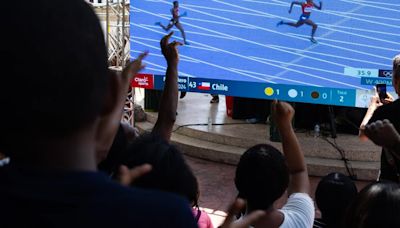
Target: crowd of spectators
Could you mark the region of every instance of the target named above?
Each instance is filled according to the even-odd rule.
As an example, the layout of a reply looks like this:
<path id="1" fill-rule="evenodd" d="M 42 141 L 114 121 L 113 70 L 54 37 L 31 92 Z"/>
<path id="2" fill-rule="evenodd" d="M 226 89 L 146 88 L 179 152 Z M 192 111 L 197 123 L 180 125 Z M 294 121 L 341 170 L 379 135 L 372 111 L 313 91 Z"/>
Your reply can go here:
<path id="1" fill-rule="evenodd" d="M 167 64 L 165 87 L 161 99 L 158 119 L 150 134 L 140 135 L 132 126 L 120 122 L 125 100 L 132 76 L 145 67 L 142 61 L 147 56 L 146 51 L 125 67 L 121 73 L 109 70 L 107 64 L 107 52 L 99 20 L 91 8 L 83 0 L 38 0 L 34 1 L 7 1 L 1 4 L 7 8 L 16 8 L 16 11 L 4 11 L 0 17 L 5 24 L 3 30 L 9 33 L 1 49 L 3 67 L 8 69 L 0 84 L 0 102 L 2 109 L 0 113 L 0 209 L 1 227 L 189 227 L 212 228 L 213 224 L 206 212 L 199 208 L 199 185 L 196 177 L 178 148 L 169 143 L 176 118 L 178 90 L 179 41 L 170 41 L 173 32 L 160 39 L 160 47 Z M 292 125 L 295 109 L 286 102 L 276 101 L 272 103 L 273 117 L 281 136 L 283 152 L 268 144 L 255 145 L 243 153 L 237 166 L 234 182 L 238 192 L 238 198 L 234 199 L 225 220 L 219 227 L 226 228 L 256 227 L 309 228 L 314 227 L 345 228 L 400 227 L 400 188 L 399 184 L 400 146 L 399 100 L 394 101 L 392 97 L 382 100 L 374 96 L 360 130 L 360 137 L 370 139 L 382 148 L 382 165 L 379 179 L 358 192 L 354 182 L 348 177 L 339 173 L 332 173 L 322 178 L 315 192 L 315 205 L 311 196 L 310 183 L 304 155 Z M 400 95 L 400 56 L 396 56 L 393 63 L 393 82 L 396 92 Z M 319 219 L 315 217 L 317 207 L 322 215 Z"/>

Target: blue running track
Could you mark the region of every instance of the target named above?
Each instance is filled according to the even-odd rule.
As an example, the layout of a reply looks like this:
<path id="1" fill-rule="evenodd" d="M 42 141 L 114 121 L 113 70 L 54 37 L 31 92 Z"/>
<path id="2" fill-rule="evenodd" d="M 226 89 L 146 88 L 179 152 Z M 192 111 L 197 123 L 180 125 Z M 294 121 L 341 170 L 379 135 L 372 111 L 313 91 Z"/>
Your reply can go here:
<path id="1" fill-rule="evenodd" d="M 296 5 L 290 15 L 288 11 L 291 0 L 181 0 L 180 5 L 180 13 L 187 12 L 189 16 L 181 18 L 181 23 L 184 27 L 189 44 L 179 48 L 181 59 L 179 67 L 179 76 L 216 80 L 263 83 L 271 85 L 303 86 L 313 88 L 334 88 L 352 91 L 370 90 L 372 86 L 361 79 L 378 77 L 379 70 L 390 70 L 392 58 L 400 52 L 400 0 L 383 0 L 379 1 L 365 0 L 324 0 L 322 10 L 313 9 L 310 19 L 319 25 L 315 36 L 317 44 L 310 42 L 311 27 L 307 25 L 296 28 L 285 25 L 276 26 L 280 20 L 296 22 L 301 13 L 301 8 Z M 163 35 L 167 34 L 156 22 L 166 25 L 171 17 L 172 1 L 160 0 L 131 0 L 131 56 L 134 57 L 144 50 L 149 50 L 150 54 L 146 59 L 147 68 L 144 72 L 159 75 L 164 75 L 166 64 L 159 50 L 159 41 Z M 173 27 L 175 40 L 182 41 L 180 31 Z M 349 102 L 348 106 L 361 106 Z"/>

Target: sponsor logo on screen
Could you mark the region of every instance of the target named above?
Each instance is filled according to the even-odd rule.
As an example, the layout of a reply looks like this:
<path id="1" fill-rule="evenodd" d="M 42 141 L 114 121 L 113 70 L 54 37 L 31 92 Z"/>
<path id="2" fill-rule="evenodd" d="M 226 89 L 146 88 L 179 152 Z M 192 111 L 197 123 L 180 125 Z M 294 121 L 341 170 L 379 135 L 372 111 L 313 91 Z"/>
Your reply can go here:
<path id="1" fill-rule="evenodd" d="M 152 74 L 136 74 L 133 79 L 131 83 L 131 86 L 134 87 L 138 87 L 148 89 L 154 89 L 154 78 Z"/>
<path id="2" fill-rule="evenodd" d="M 392 77 L 392 70 L 379 70 L 379 77 L 393 78 Z"/>
<path id="3" fill-rule="evenodd" d="M 229 89 L 229 87 L 223 84 L 214 83 L 216 84 L 212 84 L 212 90 L 219 91 L 228 91 Z"/>
<path id="4" fill-rule="evenodd" d="M 200 82 L 197 87 L 197 89 L 202 90 L 210 90 L 211 87 L 209 86 L 211 86 L 209 82 Z"/>

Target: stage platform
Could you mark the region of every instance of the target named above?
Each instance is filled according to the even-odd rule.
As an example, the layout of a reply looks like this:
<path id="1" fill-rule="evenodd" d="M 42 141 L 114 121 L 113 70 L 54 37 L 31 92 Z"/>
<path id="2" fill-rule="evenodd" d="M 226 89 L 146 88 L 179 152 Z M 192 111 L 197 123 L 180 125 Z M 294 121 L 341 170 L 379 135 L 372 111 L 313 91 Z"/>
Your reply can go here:
<path id="1" fill-rule="evenodd" d="M 172 137 L 172 142 L 178 146 L 186 155 L 193 157 L 234 165 L 237 163 L 241 155 L 247 148 L 260 143 L 269 143 L 280 149 L 282 144 L 269 141 L 269 125 L 265 124 L 250 124 L 243 120 L 234 120 L 226 115 L 225 97 L 220 95 L 220 102 L 216 104 L 210 104 L 211 95 L 192 93 L 188 93 L 184 99 L 180 99 L 178 105 L 178 114 Z M 340 152 L 326 141 L 334 142 L 332 138 L 320 137 L 315 138 L 312 133 L 300 129 L 296 129 L 297 134 L 302 148 L 306 157 L 310 176 L 323 176 L 333 171 L 341 172 L 348 175 L 349 173 L 346 168 Z M 350 167 L 354 170 L 358 180 L 375 180 L 378 174 L 380 155 L 380 148 L 376 146 L 371 142 L 361 142 L 356 135 L 338 134 L 336 141 L 337 145 L 342 149 Z M 151 130 L 157 118 L 157 113 L 153 112 L 147 112 L 147 122 L 137 122 L 136 125 L 141 131 L 147 131 Z M 137 88 L 135 98 L 137 103 L 143 105 L 143 101 L 144 91 Z M 208 123 L 209 118 L 211 118 L 213 125 L 209 128 Z"/>

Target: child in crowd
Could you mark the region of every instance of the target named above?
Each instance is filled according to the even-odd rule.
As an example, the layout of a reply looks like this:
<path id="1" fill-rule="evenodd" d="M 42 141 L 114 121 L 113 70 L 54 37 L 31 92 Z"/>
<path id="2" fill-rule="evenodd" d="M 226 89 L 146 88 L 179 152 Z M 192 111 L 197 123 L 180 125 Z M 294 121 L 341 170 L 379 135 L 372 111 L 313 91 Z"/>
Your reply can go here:
<path id="1" fill-rule="evenodd" d="M 199 191 L 198 181 L 192 171 L 185 161 L 184 158 L 178 149 L 158 136 L 153 134 L 149 134 L 141 137 L 133 142 L 128 149 L 128 157 L 124 158 L 124 164 L 129 168 L 134 168 L 144 164 L 149 164 L 152 166 L 152 170 L 148 173 L 136 179 L 131 186 L 149 189 L 154 189 L 177 194 L 187 199 L 193 211 L 194 216 L 200 228 L 212 228 L 213 226 L 207 213 L 199 209 L 198 203 Z"/>
<path id="2" fill-rule="evenodd" d="M 322 219 L 315 219 L 314 224 L 314 228 L 339 228 L 343 226 L 343 220 L 349 206 L 357 194 L 357 189 L 353 181 L 348 177 L 343 174 L 339 173 L 331 173 L 326 176 L 322 178 L 318 184 L 316 191 L 315 196 L 316 203 L 322 215 Z"/>
<path id="3" fill-rule="evenodd" d="M 399 184 L 391 182 L 376 182 L 370 184 L 361 190 L 349 208 L 345 220 L 345 228 L 363 228 L 392 227 L 390 228 L 400 227 L 400 188 Z"/>
<path id="4" fill-rule="evenodd" d="M 263 210 L 265 214 L 260 221 L 253 223 L 254 227 L 308 228 L 312 227 L 314 219 L 314 205 L 312 200 L 309 195 L 310 186 L 306 164 L 296 136 L 292 127 L 292 119 L 294 115 L 294 109 L 288 103 L 275 101 L 272 105 L 275 120 L 282 138 L 282 144 L 285 157 L 277 149 L 270 145 L 263 144 L 257 145 L 247 150 L 241 157 L 236 170 L 235 183 L 240 197 L 247 200 L 247 205 L 246 214 L 256 210 Z M 289 195 L 289 199 L 282 209 L 276 208 L 274 203 L 287 191 Z"/>

